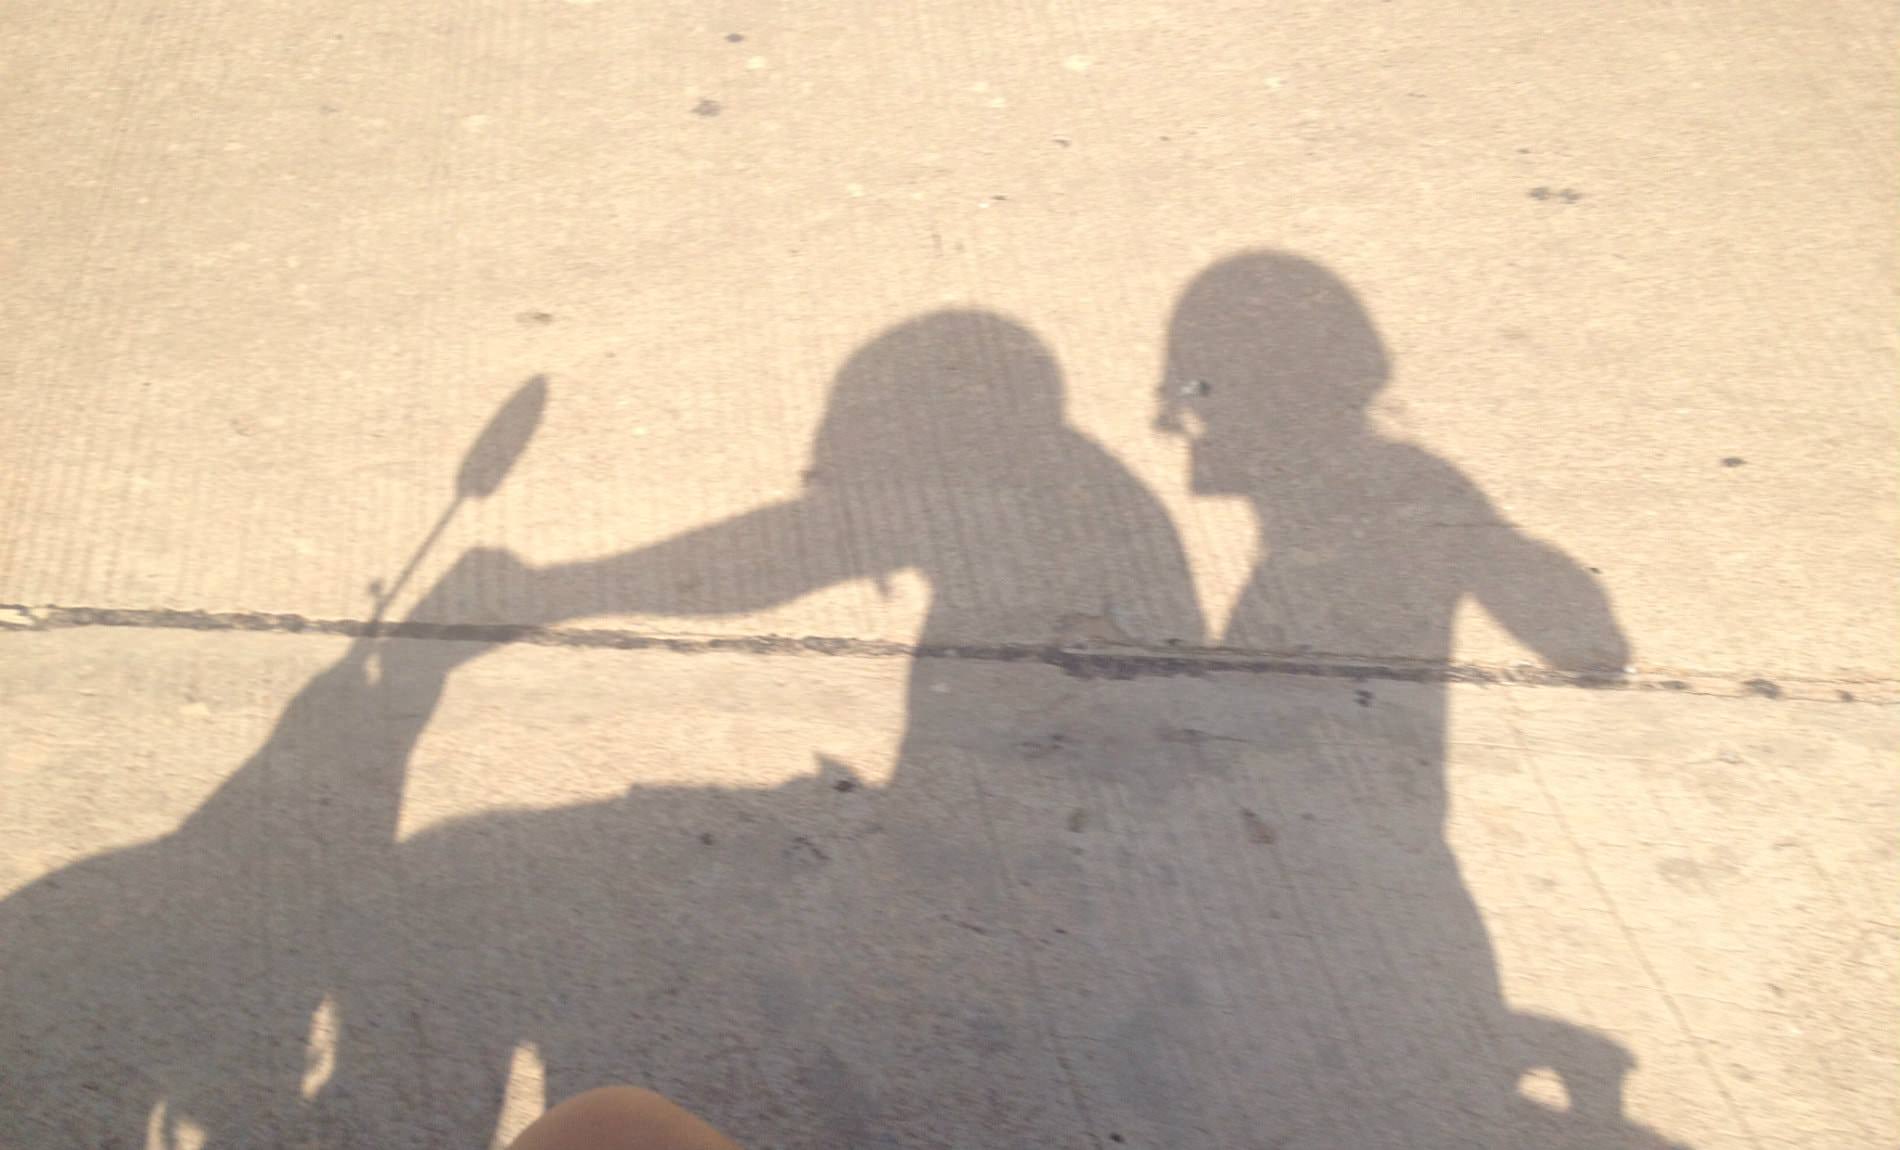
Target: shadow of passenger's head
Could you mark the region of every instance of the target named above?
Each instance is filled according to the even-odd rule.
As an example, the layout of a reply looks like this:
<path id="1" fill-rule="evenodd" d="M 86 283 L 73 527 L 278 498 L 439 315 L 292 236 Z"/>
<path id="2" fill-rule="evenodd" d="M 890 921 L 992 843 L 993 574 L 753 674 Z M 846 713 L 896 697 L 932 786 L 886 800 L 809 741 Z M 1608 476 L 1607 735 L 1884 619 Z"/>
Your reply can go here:
<path id="1" fill-rule="evenodd" d="M 1386 350 L 1366 310 L 1343 281 L 1320 265 L 1289 254 L 1261 251 L 1231 256 L 1203 272 L 1186 289 L 1173 312 L 1158 427 L 1188 436 L 1193 444 L 1193 486 L 1204 494 L 1254 492 L 1291 453 L 1310 458 L 1363 433 L 1365 413 L 1390 377 Z"/>

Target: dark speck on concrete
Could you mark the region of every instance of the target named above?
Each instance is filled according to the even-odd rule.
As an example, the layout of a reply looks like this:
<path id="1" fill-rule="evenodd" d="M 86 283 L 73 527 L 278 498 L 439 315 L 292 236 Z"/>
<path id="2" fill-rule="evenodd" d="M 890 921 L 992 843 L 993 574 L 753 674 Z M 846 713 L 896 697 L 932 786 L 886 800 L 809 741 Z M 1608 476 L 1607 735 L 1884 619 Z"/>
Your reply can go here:
<path id="1" fill-rule="evenodd" d="M 1747 461 L 1743 458 L 1738 456 L 1731 456 L 1721 459 L 1722 466 L 1726 468 L 1735 468 L 1745 465 Z"/>
<path id="2" fill-rule="evenodd" d="M 828 862 L 830 855 L 808 836 L 799 835 L 794 837 L 785 852 L 788 858 L 800 862 Z"/>
<path id="3" fill-rule="evenodd" d="M 1555 189 L 1545 186 L 1541 186 L 1531 189 L 1528 193 L 1529 197 L 1541 201 L 1560 201 L 1566 203 L 1575 203 L 1584 198 L 1584 194 L 1571 188 Z"/>
<path id="4" fill-rule="evenodd" d="M 708 118 L 718 116 L 723 109 L 722 103 L 708 98 L 703 98 L 691 109 L 694 115 Z"/>
<path id="5" fill-rule="evenodd" d="M 1086 829 L 1088 820 L 1086 811 L 1081 808 L 1075 808 L 1069 815 L 1066 822 L 1068 831 L 1079 833 Z"/>
<path id="6" fill-rule="evenodd" d="M 739 43 L 744 42 L 746 38 L 744 34 L 737 32 L 732 32 L 725 35 L 725 40 L 730 43 Z"/>
<path id="7" fill-rule="evenodd" d="M 1250 809 L 1243 808 L 1241 812 L 1242 822 L 1249 840 L 1259 845 L 1271 845 L 1278 839 L 1275 831 L 1256 813 Z"/>
<path id="8" fill-rule="evenodd" d="M 1033 737 L 1018 744 L 1018 748 L 1026 759 L 1038 759 L 1067 749 L 1068 738 L 1062 733 L 1052 733 L 1047 735 Z"/>
<path id="9" fill-rule="evenodd" d="M 715 835 L 711 832 L 703 832 L 698 836 L 700 841 L 703 845 L 712 846 L 715 842 Z"/>
<path id="10" fill-rule="evenodd" d="M 1374 697 L 1373 693 L 1369 690 L 1361 688 L 1354 691 L 1355 700 L 1361 707 L 1366 707 L 1372 704 Z"/>
<path id="11" fill-rule="evenodd" d="M 1124 1137 L 1119 1133 L 1111 1133 L 1109 1136 L 1110 1141 L 1114 1143 L 1120 1144 L 1125 1141 Z"/>
<path id="12" fill-rule="evenodd" d="M 1072 141 L 1069 137 L 1057 136 L 1052 138 L 1054 143 L 1061 147 L 1067 148 L 1072 145 Z"/>
<path id="13" fill-rule="evenodd" d="M 1777 684 L 1769 680 L 1757 678 L 1745 681 L 1743 685 L 1749 693 L 1771 699 L 1779 699 L 1782 695 L 1782 690 Z"/>
<path id="14" fill-rule="evenodd" d="M 1595 574 L 1601 574 L 1601 569 L 1594 566 L 1587 567 L 1588 573 Z"/>
<path id="15" fill-rule="evenodd" d="M 833 789 L 838 792 L 843 793 L 848 793 L 854 791 L 857 787 L 857 783 L 854 779 L 846 778 L 841 778 L 833 783 Z"/>
<path id="16" fill-rule="evenodd" d="M 1837 690 L 1836 694 L 1839 701 L 1846 702 L 1852 702 L 1856 701 L 1856 697 L 1852 692 L 1845 690 Z"/>
<path id="17" fill-rule="evenodd" d="M 519 313 L 516 317 L 517 321 L 525 326 L 545 325 L 553 323 L 556 317 L 552 313 L 538 310 L 529 310 Z"/>

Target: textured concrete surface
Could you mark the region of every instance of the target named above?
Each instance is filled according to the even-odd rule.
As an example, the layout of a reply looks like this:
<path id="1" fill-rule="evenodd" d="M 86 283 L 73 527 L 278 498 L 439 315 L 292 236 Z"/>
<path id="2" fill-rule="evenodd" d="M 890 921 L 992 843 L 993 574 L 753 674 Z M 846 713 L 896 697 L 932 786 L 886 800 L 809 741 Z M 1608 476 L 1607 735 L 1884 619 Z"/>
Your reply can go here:
<path id="1" fill-rule="evenodd" d="M 1892 1130 L 1894 1004 L 1892 723 L 1887 708 L 1765 699 L 1440 685 L 1242 673 L 1088 681 L 1036 663 L 506 647 L 460 668 L 438 702 L 436 676 L 478 644 L 398 641 L 369 676 L 346 640 L 103 628 L 16 634 L 6 640 L 5 902 L 0 907 L 10 1141 L 99 1145 L 168 1122 L 230 1142 L 475 1146 L 543 1100 L 607 1078 L 655 1083 L 757 1145 L 1377 1145 L 1659 1145 L 1636 1122 L 1693 1146 L 1870 1145 Z M 1445 787 L 1416 756 L 1449 713 Z M 403 778 L 384 773 L 414 740 Z"/>
<path id="2" fill-rule="evenodd" d="M 1893 10 L 1885 5 L 1022 4 L 784 6 L 575 3 L 308 7 L 132 1 L 0 13 L 1 249 L 0 468 L 0 1146 L 487 1145 L 579 1086 L 629 1079 L 669 1090 L 754 1146 L 1853 1146 L 1900 1141 L 1894 827 L 1900 524 Z M 526 450 L 471 497 L 453 502 L 464 452 L 487 421 Z M 545 412 L 503 405 L 537 377 Z"/>

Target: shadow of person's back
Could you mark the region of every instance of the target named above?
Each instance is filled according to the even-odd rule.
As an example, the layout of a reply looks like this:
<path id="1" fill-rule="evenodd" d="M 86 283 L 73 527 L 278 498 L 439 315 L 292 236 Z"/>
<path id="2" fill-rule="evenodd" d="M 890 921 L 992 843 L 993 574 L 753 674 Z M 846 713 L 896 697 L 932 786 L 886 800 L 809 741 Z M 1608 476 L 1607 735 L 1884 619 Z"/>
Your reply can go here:
<path id="1" fill-rule="evenodd" d="M 1220 750 L 1263 780 L 1257 817 L 1274 827 L 1274 869 L 1289 892 L 1295 944 L 1273 950 L 1279 978 L 1297 988 L 1273 1008 L 1279 1080 L 1303 1082 L 1285 1108 L 1304 1145 L 1606 1144 L 1650 1137 L 1622 1119 L 1619 1088 L 1631 1058 L 1610 1040 L 1555 1021 L 1514 1013 L 1504 999 L 1489 935 L 1448 842 L 1447 707 L 1457 613 L 1466 602 L 1482 606 L 1559 676 L 1583 685 L 1614 680 L 1628 653 L 1603 592 L 1579 564 L 1505 520 L 1460 470 L 1426 450 L 1380 432 L 1369 411 L 1391 375 L 1386 348 L 1354 292 L 1323 266 L 1280 252 L 1233 256 L 1202 272 L 1181 296 L 1171 326 L 1160 425 L 1190 439 L 1192 489 L 1201 494 L 1243 498 L 1254 512 L 1261 557 L 1226 625 L 1221 644 L 1316 666 L 1361 667 L 1382 681 L 1353 686 L 1354 707 L 1328 714 L 1323 708 Z M 1564 1121 L 1517 1095 L 1520 1077 L 1538 1069 L 1557 1073 L 1570 1100 Z M 1284 691 L 1283 682 L 1260 678 L 1254 693 Z M 1273 711 L 1266 699 L 1234 713 Z"/>
<path id="2" fill-rule="evenodd" d="M 1054 680 L 1056 705 L 1092 709 L 1055 670 L 1009 662 L 1059 648 L 1191 645 L 1204 633 L 1184 555 L 1162 505 L 1107 452 L 1065 421 L 1061 375 L 1039 339 L 1017 324 L 983 312 L 947 311 L 902 324 L 862 348 L 838 374 L 800 496 L 653 546 L 595 561 L 509 575 L 541 623 L 623 610 L 698 615 L 749 612 L 840 583 L 916 572 L 930 593 L 908 679 L 905 734 L 885 785 L 866 786 L 840 765 L 772 790 L 637 787 L 613 803 L 470 818 L 420 834 L 397 851 L 401 903 L 371 917 L 398 936 L 369 949 L 407 955 L 379 986 L 352 989 L 331 1111 L 363 1138 L 413 1118 L 414 1068 L 425 1067 L 451 1141 L 491 1129 L 511 1048 L 529 1041 L 540 1051 L 555 1096 L 620 1077 L 657 1083 L 744 1133 L 789 1145 L 1033 1140 L 1055 1127 L 1049 1112 L 1076 1106 L 1029 954 L 1049 933 L 1020 888 L 1026 880 L 1079 887 L 1067 823 L 1078 797 L 1024 816 L 1025 799 L 1040 788 L 1092 793 L 1148 771 L 1163 716 L 1136 692 L 1071 735 L 1019 685 Z M 403 1014 L 419 996 L 440 1007 L 414 1025 Z"/>
<path id="3" fill-rule="evenodd" d="M 1199 494 L 1245 499 L 1255 512 L 1264 557 L 1227 624 L 1225 642 L 1250 649 L 1435 668 L 1450 660 L 1454 616 L 1461 601 L 1480 604 L 1551 667 L 1610 680 L 1621 672 L 1628 647 L 1595 580 L 1554 546 L 1539 542 L 1508 520 L 1460 469 L 1424 448 L 1382 432 L 1371 411 L 1390 381 L 1391 365 L 1372 318 L 1349 287 L 1321 265 L 1283 252 L 1255 252 L 1224 259 L 1195 278 L 1177 303 L 1171 326 L 1160 425 L 1191 438 L 1191 487 Z"/>

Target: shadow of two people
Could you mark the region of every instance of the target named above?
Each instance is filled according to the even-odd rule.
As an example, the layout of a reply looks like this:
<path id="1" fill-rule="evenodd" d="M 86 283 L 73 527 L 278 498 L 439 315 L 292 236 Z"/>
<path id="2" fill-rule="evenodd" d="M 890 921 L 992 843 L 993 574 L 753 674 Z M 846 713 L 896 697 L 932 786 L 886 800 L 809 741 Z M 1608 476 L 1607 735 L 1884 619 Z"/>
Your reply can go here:
<path id="1" fill-rule="evenodd" d="M 267 744 L 171 836 L 54 873 L 0 904 L 7 1142 L 106 1145 L 186 1116 L 219 1143 L 476 1145 L 490 1137 L 516 1045 L 540 1049 L 552 1096 L 629 1078 L 663 1087 L 753 1145 L 984 1145 L 1103 1139 L 1153 1145 L 1406 1146 L 1664 1144 L 1621 1114 L 1627 1054 L 1605 1037 L 1508 1008 L 1485 927 L 1445 838 L 1445 685 L 1424 676 L 1361 708 L 1324 680 L 1240 673 L 1079 681 L 1039 664 L 928 657 L 912 661 L 905 735 L 888 785 L 869 789 L 835 766 L 773 790 L 638 787 L 610 803 L 470 817 L 395 841 L 406 765 L 453 669 L 509 635 L 506 628 L 460 641 L 360 639 L 291 703 Z M 1111 647 L 1136 654 L 1103 667 L 1195 669 L 1177 650 L 1205 646 L 1448 659 L 1456 607 L 1472 597 L 1553 665 L 1613 676 L 1626 652 L 1602 591 L 1563 554 L 1516 531 L 1452 465 L 1375 432 L 1366 410 L 1390 375 L 1384 345 L 1351 290 L 1318 264 L 1270 251 L 1224 260 L 1188 287 L 1173 316 L 1160 425 L 1191 437 L 1193 489 L 1248 500 L 1264 554 L 1228 624 L 1209 634 L 1173 524 L 1150 491 L 1064 418 L 1060 370 L 1032 332 L 988 312 L 940 312 L 899 325 L 859 350 L 838 374 L 801 495 L 620 556 L 536 569 L 503 552 L 468 553 L 410 616 L 433 620 L 480 593 L 522 628 L 618 612 L 701 615 L 749 612 L 844 581 L 915 570 L 931 588 L 919 649 Z M 310 1019 L 321 1003 L 337 1020 L 332 1062 L 314 1082 L 304 1062 Z M 1570 1097 L 1564 1113 L 1519 1098 L 1521 1074 L 1555 1071 Z"/>

